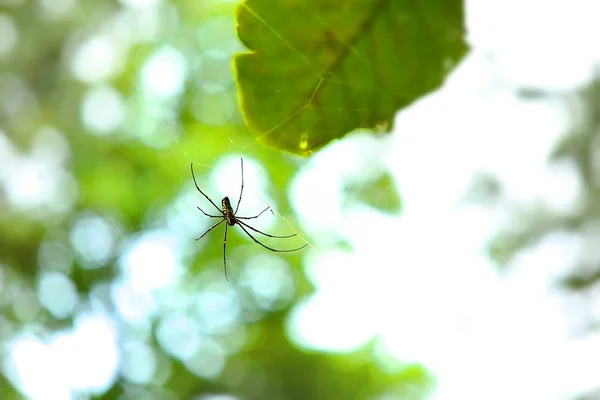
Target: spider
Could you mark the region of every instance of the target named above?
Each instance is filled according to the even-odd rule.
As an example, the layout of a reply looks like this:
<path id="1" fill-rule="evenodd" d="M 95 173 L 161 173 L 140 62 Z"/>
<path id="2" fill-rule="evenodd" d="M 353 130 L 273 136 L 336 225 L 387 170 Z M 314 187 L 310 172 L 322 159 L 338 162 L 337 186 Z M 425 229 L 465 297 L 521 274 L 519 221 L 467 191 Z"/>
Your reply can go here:
<path id="1" fill-rule="evenodd" d="M 252 217 L 239 217 L 237 214 L 242 198 L 244 186 L 243 163 L 243 159 L 240 157 L 241 165 L 241 184 L 240 195 L 234 212 L 228 196 L 223 198 L 221 202 L 222 208 L 219 208 L 210 197 L 205 194 L 199 187 L 194 174 L 193 163 L 190 164 L 193 180 L 197 190 L 219 211 L 220 215 L 211 215 L 207 213 L 198 206 L 197 208 L 206 216 L 212 218 L 218 218 L 222 219 L 212 226 L 199 237 L 195 239 L 197 241 L 201 239 L 216 227 L 225 222 L 224 238 L 223 245 L 223 259 L 225 276 L 228 281 L 226 252 L 227 234 L 228 226 L 233 226 L 237 224 L 254 242 L 271 251 L 280 253 L 297 251 L 302 249 L 308 245 L 308 242 L 297 248 L 285 250 L 280 250 L 269 247 L 257 240 L 246 228 L 268 237 L 281 239 L 296 236 L 296 233 L 284 236 L 278 236 L 265 233 L 247 224 L 244 220 L 255 219 L 259 217 L 271 207 L 268 206 L 258 214 Z"/>

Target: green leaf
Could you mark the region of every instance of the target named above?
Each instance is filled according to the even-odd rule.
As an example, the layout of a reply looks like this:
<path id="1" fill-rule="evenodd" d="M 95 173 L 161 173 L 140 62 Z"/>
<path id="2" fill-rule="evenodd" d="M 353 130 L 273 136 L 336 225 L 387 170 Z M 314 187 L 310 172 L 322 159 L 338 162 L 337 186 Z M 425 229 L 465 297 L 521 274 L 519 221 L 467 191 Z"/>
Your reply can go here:
<path id="1" fill-rule="evenodd" d="M 237 7 L 238 36 L 250 52 L 237 54 L 234 61 L 241 106 L 248 126 L 258 139 L 282 150 L 306 155 L 315 149 L 357 128 L 378 129 L 391 127 L 395 113 L 442 84 L 446 76 L 468 51 L 464 38 L 463 6 L 461 0 L 300 0 L 292 1 L 246 0 Z"/>

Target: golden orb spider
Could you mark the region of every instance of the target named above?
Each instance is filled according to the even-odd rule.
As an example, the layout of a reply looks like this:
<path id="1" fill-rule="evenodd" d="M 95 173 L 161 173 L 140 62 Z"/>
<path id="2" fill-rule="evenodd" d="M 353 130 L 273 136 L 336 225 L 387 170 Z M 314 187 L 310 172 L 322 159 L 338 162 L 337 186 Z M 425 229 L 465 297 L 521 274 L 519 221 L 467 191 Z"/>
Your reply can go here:
<path id="1" fill-rule="evenodd" d="M 228 196 L 223 198 L 221 202 L 222 208 L 219 208 L 210 197 L 205 194 L 199 187 L 194 174 L 193 163 L 191 163 L 191 171 L 194 183 L 198 191 L 219 211 L 220 215 L 212 215 L 205 212 L 198 205 L 197 208 L 206 216 L 212 218 L 221 218 L 218 222 L 211 227 L 199 237 L 195 239 L 197 241 L 201 239 L 212 230 L 224 222 L 226 222 L 224 231 L 223 252 L 223 256 L 224 268 L 226 280 L 228 280 L 226 262 L 226 252 L 227 234 L 228 226 L 233 226 L 237 224 L 254 242 L 271 251 L 280 253 L 297 251 L 306 247 L 309 243 L 306 243 L 302 246 L 297 248 L 285 250 L 275 249 L 265 245 L 256 239 L 246 228 L 268 237 L 281 239 L 288 238 L 298 235 L 296 233 L 284 236 L 280 236 L 268 234 L 256 229 L 242 220 L 256 219 L 271 207 L 268 206 L 258 214 L 252 217 L 239 217 L 237 214 L 242 198 L 244 186 L 243 163 L 243 159 L 240 157 L 241 165 L 241 184 L 240 195 L 234 212 Z"/>

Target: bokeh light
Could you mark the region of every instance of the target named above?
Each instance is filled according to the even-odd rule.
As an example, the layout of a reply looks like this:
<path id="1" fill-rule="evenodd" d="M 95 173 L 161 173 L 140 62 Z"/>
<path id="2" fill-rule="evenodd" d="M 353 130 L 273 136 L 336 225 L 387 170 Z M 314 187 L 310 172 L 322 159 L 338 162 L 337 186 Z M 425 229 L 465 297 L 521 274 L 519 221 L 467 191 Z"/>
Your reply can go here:
<path id="1" fill-rule="evenodd" d="M 104 266 L 112 256 L 116 245 L 116 241 L 117 229 L 106 220 L 98 216 L 84 216 L 75 222 L 70 234 L 71 244 L 81 258 L 83 268 L 98 268 Z"/>
<path id="2" fill-rule="evenodd" d="M 151 382 L 157 370 L 158 362 L 156 354 L 153 348 L 145 343 L 137 342 L 124 343 L 123 359 L 121 367 L 121 371 L 125 379 L 133 383 L 143 385 Z"/>
<path id="3" fill-rule="evenodd" d="M 18 41 L 18 31 L 16 26 L 14 22 L 11 17 L 5 14 L 0 14 L 0 57 L 4 56 L 11 51 Z"/>
<path id="4" fill-rule="evenodd" d="M 71 66 L 72 72 L 76 78 L 86 83 L 100 83 L 116 73 L 121 60 L 116 44 L 107 37 L 97 36 L 88 39 L 78 46 L 71 62 Z"/>
<path id="5" fill-rule="evenodd" d="M 41 16 L 45 19 L 55 21 L 60 19 L 65 18 L 76 8 L 77 4 L 77 0 L 38 0 L 40 11 Z"/>
<path id="6" fill-rule="evenodd" d="M 122 122 L 125 118 L 125 111 L 122 97 L 118 91 L 108 87 L 100 87 L 89 90 L 82 103 L 82 119 L 84 124 L 89 130 L 98 135 L 104 135 L 113 132 L 121 127 Z"/>
<path id="7" fill-rule="evenodd" d="M 181 92 L 186 78 L 186 61 L 183 55 L 177 50 L 173 48 L 167 47 L 157 51 L 148 59 L 141 72 L 141 80 L 142 88 L 151 96 L 161 98 L 174 96 Z"/>
<path id="8" fill-rule="evenodd" d="M 39 300 L 42 306 L 48 310 L 55 318 L 60 319 L 65 318 L 73 312 L 78 302 L 78 297 L 77 290 L 73 282 L 64 274 L 57 272 L 49 272 L 40 276 L 40 280 L 38 284 L 38 290 Z"/>

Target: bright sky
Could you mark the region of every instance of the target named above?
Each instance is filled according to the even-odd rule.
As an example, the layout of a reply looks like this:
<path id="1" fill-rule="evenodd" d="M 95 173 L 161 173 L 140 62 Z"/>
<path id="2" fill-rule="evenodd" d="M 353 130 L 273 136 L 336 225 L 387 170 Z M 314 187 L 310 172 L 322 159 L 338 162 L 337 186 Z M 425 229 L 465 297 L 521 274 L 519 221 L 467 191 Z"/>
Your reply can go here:
<path id="1" fill-rule="evenodd" d="M 398 115 L 394 135 L 377 138 L 357 133 L 317 153 L 300 171 L 289 193 L 312 247 L 306 251 L 303 267 L 318 291 L 295 307 L 288 321 L 289 335 L 301 347 L 346 352 L 378 336 L 381 348 L 399 359 L 425 363 L 438 377 L 435 400 L 526 399 L 567 399 L 600 386 L 600 335 L 574 336 L 569 329 L 568 298 L 553 285 L 582 251 L 582 238 L 567 234 L 552 235 L 517 257 L 508 275 L 499 275 L 484 251 L 487 240 L 508 221 L 508 203 L 539 201 L 558 212 L 572 208 L 581 194 L 581 185 L 571 165 L 548 166 L 545 157 L 570 123 L 560 103 L 550 100 L 525 101 L 514 94 L 514 88 L 531 87 L 560 92 L 582 86 L 589 80 L 600 59 L 596 38 L 600 37 L 600 4 L 597 0 L 467 1 L 469 39 L 474 49 L 441 89 Z M 74 309 L 78 299 L 67 269 L 43 275 L 38 288 L 39 303 L 56 316 L 76 315 L 74 326 L 44 341 L 30 334 L 15 337 L 4 365 L 13 383 L 32 399 L 70 399 L 76 393 L 97 393 L 110 386 L 119 370 L 128 381 L 142 384 L 166 377 L 148 340 L 151 318 L 165 311 L 192 307 L 193 315 L 172 312 L 158 323 L 157 339 L 168 353 L 182 360 L 197 376 L 212 377 L 220 373 L 227 356 L 222 345 L 211 339 L 209 333 L 227 334 L 229 344 L 244 345 L 244 330 L 236 323 L 242 301 L 218 273 L 202 272 L 195 283 L 206 289 L 200 294 L 162 297 L 156 293 L 179 285 L 186 255 L 183 244 L 192 240 L 207 221 L 188 215 L 196 202 L 194 188 L 187 188 L 164 215 L 166 225 L 127 242 L 120 261 L 121 277 L 114 284 L 95 287 L 86 310 Z M 73 203 L 77 193 L 55 190 L 70 179 L 64 170 L 64 153 L 43 151 L 45 144 L 63 148 L 55 132 L 39 131 L 38 149 L 54 161 L 40 164 L 31 157 L 20 156 L 5 142 L 0 147 L 0 181 L 12 202 L 27 208 L 55 202 L 58 195 Z M 40 251 L 41 268 L 59 259 L 70 265 L 69 257 L 77 257 L 86 268 L 95 268 L 117 251 L 118 223 L 93 215 L 81 215 L 70 238 L 77 254 L 70 255 L 57 243 L 47 242 Z M 269 254 L 250 257 L 239 274 L 239 283 L 256 301 L 256 314 L 286 305 L 295 290 L 288 263 Z M 344 203 L 341 186 L 353 177 L 372 170 L 375 159 L 395 177 L 405 205 L 401 217 L 384 216 L 364 206 Z M 187 69 L 183 56 L 167 46 L 149 60 L 140 77 L 141 89 L 167 98 L 181 90 Z M 72 74 L 84 82 L 99 83 L 113 72 L 119 63 L 120 51 L 107 34 L 84 42 L 71 65 Z M 123 123 L 123 101 L 116 90 L 100 85 L 91 89 L 82 107 L 82 118 L 89 130 L 105 136 Z M 479 170 L 498 176 L 507 191 L 503 202 L 495 206 L 457 206 Z M 238 189 L 218 186 L 224 176 L 238 176 L 239 158 L 230 157 L 215 165 L 207 182 L 211 192 L 234 192 Z M 268 200 L 265 171 L 248 157 L 245 167 L 246 184 Z M 105 311 L 112 302 L 128 329 L 118 334 L 114 318 Z M 153 8 L 158 1 L 123 1 L 134 9 Z M 354 249 L 326 248 L 333 238 L 345 239 Z M 35 302 L 22 298 L 21 313 L 36 307 Z M 36 182 L 34 194 L 23 190 L 23 180 Z M 2 174 L 4 163 L 18 172 Z M 248 203 L 248 209 L 260 209 L 260 202 Z M 9 29 L 10 22 L 0 19 L 0 28 Z M 41 177 L 56 176 L 56 182 Z M 325 197 L 330 207 L 321 207 Z M 120 345 L 126 350 L 120 359 Z"/>

